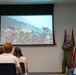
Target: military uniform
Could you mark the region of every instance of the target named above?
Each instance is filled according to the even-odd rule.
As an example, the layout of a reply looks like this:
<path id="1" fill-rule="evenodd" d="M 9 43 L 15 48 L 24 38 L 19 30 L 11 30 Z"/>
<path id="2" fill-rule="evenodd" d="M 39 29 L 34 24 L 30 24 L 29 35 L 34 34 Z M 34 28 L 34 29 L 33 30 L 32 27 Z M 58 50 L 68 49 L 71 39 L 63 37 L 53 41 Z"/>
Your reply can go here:
<path id="1" fill-rule="evenodd" d="M 72 69 L 72 49 L 73 45 L 71 41 L 63 43 L 62 50 L 63 48 L 64 54 L 62 64 L 62 72 L 65 73 L 66 71 L 66 63 L 68 66 L 68 71 L 71 67 Z"/>

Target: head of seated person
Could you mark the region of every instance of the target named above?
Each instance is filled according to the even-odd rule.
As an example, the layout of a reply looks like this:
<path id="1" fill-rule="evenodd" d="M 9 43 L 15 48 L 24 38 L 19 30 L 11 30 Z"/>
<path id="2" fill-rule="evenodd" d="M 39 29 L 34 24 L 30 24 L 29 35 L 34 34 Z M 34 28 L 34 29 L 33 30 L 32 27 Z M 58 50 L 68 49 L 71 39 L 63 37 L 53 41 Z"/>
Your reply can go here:
<path id="1" fill-rule="evenodd" d="M 19 58 L 19 57 L 23 56 L 21 49 L 19 47 L 15 47 L 13 55 L 14 55 Z"/>
<path id="2" fill-rule="evenodd" d="M 11 53 L 12 51 L 12 43 L 8 42 L 7 42 L 3 45 L 3 49 L 4 53 Z"/>

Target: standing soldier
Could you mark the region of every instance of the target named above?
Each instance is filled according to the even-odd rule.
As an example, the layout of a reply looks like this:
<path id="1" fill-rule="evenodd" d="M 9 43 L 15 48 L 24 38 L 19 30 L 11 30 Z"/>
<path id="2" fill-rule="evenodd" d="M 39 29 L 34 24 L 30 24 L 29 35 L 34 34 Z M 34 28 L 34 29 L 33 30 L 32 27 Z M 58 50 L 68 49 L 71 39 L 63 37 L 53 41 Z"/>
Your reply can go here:
<path id="1" fill-rule="evenodd" d="M 70 36 L 68 34 L 66 37 L 66 42 L 64 42 L 62 48 L 64 52 L 64 54 L 62 64 L 62 73 L 66 73 L 66 63 L 68 66 L 68 71 L 71 67 L 72 69 L 72 49 L 73 45 L 71 41 L 70 40 Z"/>

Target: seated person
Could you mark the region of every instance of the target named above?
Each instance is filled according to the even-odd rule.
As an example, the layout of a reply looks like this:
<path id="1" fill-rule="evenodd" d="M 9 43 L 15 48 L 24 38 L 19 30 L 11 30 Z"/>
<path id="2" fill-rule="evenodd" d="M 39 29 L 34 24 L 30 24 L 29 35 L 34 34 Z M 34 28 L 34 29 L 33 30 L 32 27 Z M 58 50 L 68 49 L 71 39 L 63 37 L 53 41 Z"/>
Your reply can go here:
<path id="1" fill-rule="evenodd" d="M 4 52 L 2 47 L 0 47 L 0 54 L 3 54 Z"/>
<path id="2" fill-rule="evenodd" d="M 19 47 L 15 47 L 13 55 L 15 55 L 19 60 L 19 62 L 23 62 L 25 66 L 25 74 L 23 75 L 27 75 L 28 69 L 28 63 L 26 59 L 26 57 L 24 57 L 20 48 Z"/>
<path id="3" fill-rule="evenodd" d="M 74 67 L 75 68 L 70 69 L 69 72 L 70 75 L 76 75 L 76 60 L 75 58 Z"/>
<path id="4" fill-rule="evenodd" d="M 16 65 L 17 71 L 21 74 L 22 74 L 22 70 L 21 70 L 18 58 L 12 54 L 11 55 L 12 49 L 12 43 L 8 42 L 7 42 L 3 45 L 3 49 L 4 53 L 0 55 L 0 63 L 14 63 Z"/>

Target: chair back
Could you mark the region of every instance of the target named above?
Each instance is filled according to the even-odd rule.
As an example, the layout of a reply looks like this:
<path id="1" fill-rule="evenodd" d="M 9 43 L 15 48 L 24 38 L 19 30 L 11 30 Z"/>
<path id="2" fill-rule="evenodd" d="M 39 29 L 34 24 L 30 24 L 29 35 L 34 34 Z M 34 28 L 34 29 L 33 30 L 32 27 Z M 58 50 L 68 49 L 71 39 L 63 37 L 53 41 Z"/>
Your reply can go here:
<path id="1" fill-rule="evenodd" d="M 16 72 L 16 67 L 14 63 L 0 63 L 0 75 L 17 75 Z"/>
<path id="2" fill-rule="evenodd" d="M 22 74 L 26 73 L 25 72 L 25 64 L 22 62 L 20 62 L 20 66 L 22 70 Z"/>

